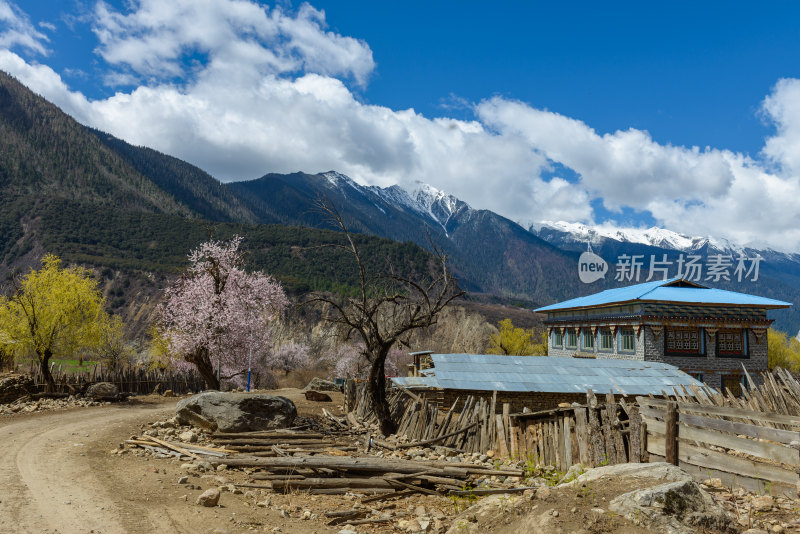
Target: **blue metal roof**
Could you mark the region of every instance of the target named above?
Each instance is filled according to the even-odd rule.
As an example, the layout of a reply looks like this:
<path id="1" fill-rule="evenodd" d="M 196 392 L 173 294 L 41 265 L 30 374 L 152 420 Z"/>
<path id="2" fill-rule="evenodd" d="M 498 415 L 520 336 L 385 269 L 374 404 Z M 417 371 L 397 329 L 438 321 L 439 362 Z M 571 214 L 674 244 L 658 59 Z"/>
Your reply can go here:
<path id="1" fill-rule="evenodd" d="M 666 363 L 612 359 L 588 359 L 584 358 L 455 354 L 432 354 L 434 364 L 432 376 L 391 378 L 394 382 L 405 387 L 424 387 L 461 390 L 562 393 L 586 393 L 588 388 L 599 394 L 609 393 L 632 395 L 661 395 L 662 390 L 672 393 L 672 389 L 684 385 L 687 389 L 692 385 L 703 385 L 676 367 Z"/>
<path id="2" fill-rule="evenodd" d="M 678 278 L 672 278 L 602 291 L 598 293 L 565 301 L 536 309 L 535 312 L 542 312 L 593 307 L 639 301 L 649 301 L 672 302 L 687 304 L 711 304 L 757 306 L 764 308 L 781 308 L 790 307 L 791 303 L 743 293 L 709 288 Z"/>

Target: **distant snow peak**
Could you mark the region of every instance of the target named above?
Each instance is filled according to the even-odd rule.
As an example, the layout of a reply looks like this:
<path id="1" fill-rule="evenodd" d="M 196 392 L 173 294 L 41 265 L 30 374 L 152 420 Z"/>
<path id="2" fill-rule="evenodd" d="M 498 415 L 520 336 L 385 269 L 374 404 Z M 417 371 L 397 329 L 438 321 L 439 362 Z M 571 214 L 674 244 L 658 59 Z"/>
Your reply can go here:
<path id="1" fill-rule="evenodd" d="M 351 187 L 358 188 L 356 182 L 347 176 L 338 172 L 334 171 L 329 171 L 321 174 L 326 178 L 332 185 L 336 187 L 340 187 L 343 185 L 348 185 Z"/>
<path id="2" fill-rule="evenodd" d="M 646 228 L 621 228 L 606 224 L 591 226 L 580 223 L 573 223 L 562 221 L 543 221 L 531 225 L 531 231 L 540 232 L 544 227 L 571 235 L 571 240 L 597 244 L 606 239 L 612 239 L 617 241 L 647 245 L 661 248 L 685 251 L 694 251 L 707 246 L 720 251 L 733 251 L 737 252 L 744 249 L 740 246 L 736 245 L 725 239 L 718 239 L 706 236 L 692 236 L 657 227 Z"/>

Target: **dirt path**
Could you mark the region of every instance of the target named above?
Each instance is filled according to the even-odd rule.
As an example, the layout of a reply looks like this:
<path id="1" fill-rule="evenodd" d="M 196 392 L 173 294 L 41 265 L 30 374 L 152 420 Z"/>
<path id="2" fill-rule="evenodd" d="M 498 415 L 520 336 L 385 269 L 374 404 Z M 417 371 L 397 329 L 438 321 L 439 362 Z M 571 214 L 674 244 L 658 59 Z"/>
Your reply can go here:
<path id="1" fill-rule="evenodd" d="M 129 532 L 181 531 L 157 506 L 145 506 L 123 499 L 128 482 L 125 476 L 115 476 L 106 467 L 108 452 L 137 422 L 156 419 L 160 412 L 167 412 L 173 407 L 172 403 L 138 403 L 131 405 L 119 405 L 50 412 L 27 417 L 0 419 L 0 532 L 116 533 Z"/>

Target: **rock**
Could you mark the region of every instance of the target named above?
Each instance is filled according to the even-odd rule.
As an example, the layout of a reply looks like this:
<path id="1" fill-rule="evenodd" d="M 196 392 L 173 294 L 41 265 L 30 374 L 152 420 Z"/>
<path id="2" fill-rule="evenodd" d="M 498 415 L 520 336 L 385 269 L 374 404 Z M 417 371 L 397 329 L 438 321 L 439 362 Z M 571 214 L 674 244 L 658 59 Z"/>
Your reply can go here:
<path id="1" fill-rule="evenodd" d="M 288 398 L 262 394 L 238 393 L 225 393 L 212 391 L 199 394 L 180 401 L 176 409 L 176 417 L 181 424 L 190 424 L 207 428 L 212 425 L 221 432 L 241 432 L 285 428 L 291 426 L 297 414 L 295 405 Z"/>
<path id="2" fill-rule="evenodd" d="M 654 463 L 629 463 L 612 465 L 589 469 L 584 473 L 580 475 L 572 481 L 562 484 L 567 487 L 592 482 L 604 478 L 611 479 L 619 477 L 640 478 L 646 478 L 667 481 L 682 481 L 691 480 L 691 476 L 687 473 L 674 465 L 664 462 L 658 462 Z"/>
<path id="3" fill-rule="evenodd" d="M 90 385 L 87 389 L 85 395 L 86 397 L 94 400 L 101 399 L 116 398 L 119 394 L 119 390 L 117 386 L 109 382 L 100 382 Z"/>
<path id="4" fill-rule="evenodd" d="M 220 497 L 220 493 L 219 489 L 215 488 L 210 488 L 201 494 L 196 500 L 196 504 L 206 507 L 213 507 L 217 506 Z"/>
<path id="5" fill-rule="evenodd" d="M 194 431 L 190 430 L 180 434 L 179 438 L 184 442 L 193 443 L 197 442 L 198 438 L 196 433 Z"/>
<path id="6" fill-rule="evenodd" d="M 688 534 L 706 530 L 723 533 L 738 533 L 734 517 L 717 504 L 709 494 L 700 488 L 698 484 L 691 480 L 685 480 L 660 485 L 627 493 L 614 498 L 610 503 L 609 509 L 625 517 L 636 524 L 658 531 L 667 531 L 677 534 Z"/>
<path id="7" fill-rule="evenodd" d="M 333 402 L 330 396 L 324 393 L 319 392 L 314 390 L 309 390 L 304 392 L 306 400 L 317 402 Z"/>
<path id="8" fill-rule="evenodd" d="M 303 390 L 304 392 L 309 390 L 324 391 L 334 391 L 341 392 L 342 388 L 331 381 L 315 377 L 309 383 Z"/>
<path id="9" fill-rule="evenodd" d="M 188 476 L 182 476 L 181 478 L 180 476 L 177 483 L 180 484 L 186 484 L 188 481 Z"/>
<path id="10" fill-rule="evenodd" d="M 27 375 L 12 375 L 0 379 L 0 404 L 9 403 L 13 402 L 21 398 L 35 392 L 34 383 L 31 377 Z"/>
<path id="11" fill-rule="evenodd" d="M 175 397 L 174 391 L 170 389 L 166 389 L 162 395 L 164 397 Z"/>
<path id="12" fill-rule="evenodd" d="M 751 502 L 751 506 L 754 511 L 761 512 L 766 512 L 771 511 L 775 503 L 773 498 L 768 495 L 762 496 L 754 497 Z"/>

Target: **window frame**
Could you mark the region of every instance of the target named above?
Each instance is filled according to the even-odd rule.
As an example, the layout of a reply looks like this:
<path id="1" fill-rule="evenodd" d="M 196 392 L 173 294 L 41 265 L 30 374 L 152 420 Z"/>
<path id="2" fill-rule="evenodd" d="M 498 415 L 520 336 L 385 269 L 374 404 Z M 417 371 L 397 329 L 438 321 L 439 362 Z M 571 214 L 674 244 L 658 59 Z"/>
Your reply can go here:
<path id="1" fill-rule="evenodd" d="M 666 356 L 678 357 L 701 358 L 706 357 L 705 329 L 699 327 L 695 328 L 689 327 L 665 327 L 663 335 L 663 349 Z M 670 350 L 669 345 L 669 338 L 670 332 L 680 331 L 683 332 L 689 332 L 697 330 L 698 338 L 698 351 Z"/>
<path id="2" fill-rule="evenodd" d="M 635 328 L 633 327 L 620 327 L 618 331 L 618 349 L 619 353 L 626 354 L 632 354 L 636 353 L 636 350 L 638 341 Z M 630 337 L 632 338 L 633 342 L 632 348 L 628 349 L 624 347 L 625 343 L 626 331 L 630 331 L 631 333 Z"/>
<path id="3" fill-rule="evenodd" d="M 717 358 L 750 359 L 748 339 L 748 329 L 729 329 L 719 329 L 715 335 L 715 354 Z M 720 350 L 720 334 L 725 334 L 728 333 L 738 333 L 741 335 L 742 351 L 741 353 L 729 352 Z"/>
<path id="4" fill-rule="evenodd" d="M 595 352 L 596 350 L 596 341 L 595 336 L 590 328 L 582 328 L 581 331 L 581 343 L 580 341 L 582 351 Z M 591 340 L 591 346 L 587 346 L 586 342 L 587 338 Z"/>
<path id="5" fill-rule="evenodd" d="M 565 344 L 564 349 L 578 349 L 578 338 L 577 334 L 573 328 L 569 328 L 566 332 L 565 339 Z M 571 337 L 574 337 L 574 344 L 570 343 Z"/>
<path id="6" fill-rule="evenodd" d="M 598 335 L 599 340 L 598 347 L 598 352 L 614 353 L 614 336 L 612 330 L 609 328 L 600 328 Z M 604 348 L 603 344 L 603 339 L 607 336 L 609 342 L 609 346 Z"/>
<path id="7" fill-rule="evenodd" d="M 565 337 L 561 329 L 553 329 L 552 342 L 552 348 L 563 348 L 564 346 Z"/>

